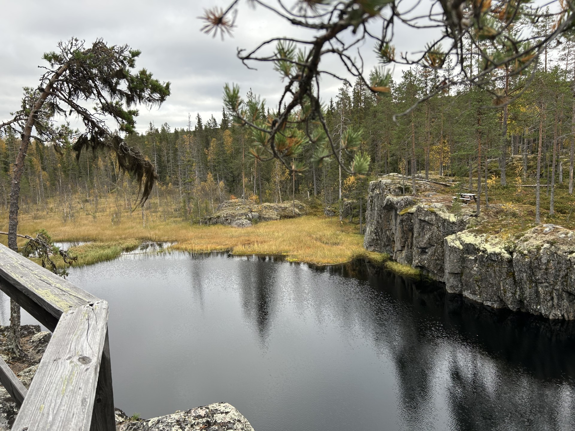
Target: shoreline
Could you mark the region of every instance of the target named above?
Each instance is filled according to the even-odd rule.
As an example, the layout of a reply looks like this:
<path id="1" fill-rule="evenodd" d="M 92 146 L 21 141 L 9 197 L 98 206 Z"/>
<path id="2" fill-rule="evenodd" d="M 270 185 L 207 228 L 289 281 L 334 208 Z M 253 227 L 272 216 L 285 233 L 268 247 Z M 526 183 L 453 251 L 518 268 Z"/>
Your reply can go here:
<path id="1" fill-rule="evenodd" d="M 100 218 L 96 222 L 87 216 L 80 217 L 73 223 L 65 223 L 54 217 L 35 220 L 28 216 L 23 217 L 19 226 L 19 233 L 32 234 L 40 229 L 45 229 L 55 242 L 66 242 L 89 241 L 89 243 L 71 249 L 77 253 L 80 262 L 73 266 L 81 266 L 117 258 L 122 252 L 136 249 L 143 241 L 158 242 L 177 242 L 169 249 L 194 253 L 224 252 L 237 256 L 257 255 L 264 256 L 281 256 L 291 262 L 299 262 L 322 266 L 348 263 L 357 258 L 366 258 L 377 263 L 388 259 L 385 254 L 365 250 L 363 246 L 364 236 L 359 234 L 357 225 L 346 222 L 340 223 L 336 217 L 309 215 L 301 217 L 274 221 L 261 222 L 246 228 L 238 228 L 220 225 L 193 225 L 179 221 L 169 221 L 142 226 L 141 221 L 136 217 L 125 217 L 120 224 L 113 224 Z M 0 242 L 6 244 L 6 238 L 0 238 Z M 23 245 L 25 241 L 20 241 L 19 246 Z"/>

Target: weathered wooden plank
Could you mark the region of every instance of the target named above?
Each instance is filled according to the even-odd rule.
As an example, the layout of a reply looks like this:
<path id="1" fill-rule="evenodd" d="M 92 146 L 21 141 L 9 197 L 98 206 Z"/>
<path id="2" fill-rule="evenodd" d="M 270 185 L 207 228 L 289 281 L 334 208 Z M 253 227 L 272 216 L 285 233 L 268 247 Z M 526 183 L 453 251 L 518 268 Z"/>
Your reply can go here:
<path id="1" fill-rule="evenodd" d="M 97 388 L 92 420 L 91 431 L 116 431 L 114 402 L 112 380 L 112 374 L 108 335 L 107 334 L 103 352 Z"/>
<path id="2" fill-rule="evenodd" d="M 96 297 L 78 288 L 71 283 L 4 246 L 0 244 L 0 289 L 13 298 L 27 311 L 36 318 L 40 317 L 44 320 L 51 320 L 45 314 L 54 316 L 57 320 L 62 313 L 76 307 L 99 300 Z M 39 307 L 46 312 L 33 309 Z M 43 324 L 50 328 L 42 320 L 38 319 Z M 54 321 L 49 322 L 53 328 Z"/>
<path id="3" fill-rule="evenodd" d="M 19 407 L 23 402 L 27 393 L 27 389 L 23 385 L 17 377 L 2 358 L 0 356 L 0 381 L 4 387 Z"/>
<path id="4" fill-rule="evenodd" d="M 17 431 L 74 430 L 89 430 L 92 420 L 94 403 L 107 331 L 108 303 L 102 300 L 67 311 L 61 316 L 26 397 L 12 429 Z"/>
<path id="5" fill-rule="evenodd" d="M 0 277 L 0 290 L 1 290 L 13 299 L 33 317 L 50 331 L 53 332 L 58 322 L 58 318 L 45 310 L 19 289 Z"/>

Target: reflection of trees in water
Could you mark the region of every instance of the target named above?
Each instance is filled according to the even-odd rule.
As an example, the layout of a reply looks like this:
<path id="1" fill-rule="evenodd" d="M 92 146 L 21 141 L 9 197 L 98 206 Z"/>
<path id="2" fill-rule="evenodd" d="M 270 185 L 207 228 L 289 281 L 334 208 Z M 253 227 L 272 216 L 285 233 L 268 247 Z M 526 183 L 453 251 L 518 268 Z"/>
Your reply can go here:
<path id="1" fill-rule="evenodd" d="M 469 430 L 545 430 L 574 429 L 573 413 L 574 401 L 572 395 L 566 393 L 567 385 L 538 381 L 532 377 L 515 371 L 510 371 L 506 365 L 470 351 L 452 353 L 449 363 L 449 371 L 446 377 L 447 398 L 454 429 Z M 460 350 L 456 345 L 453 350 Z"/>
<path id="2" fill-rule="evenodd" d="M 564 382 L 566 377 L 575 375 L 575 331 L 572 323 L 560 323 L 504 311 L 496 311 L 448 294 L 438 285 L 417 285 L 390 274 L 367 277 L 372 289 L 366 289 L 363 297 L 347 297 L 353 304 L 337 307 L 338 319 L 360 321 L 362 334 L 370 336 L 378 352 L 387 352 L 395 365 L 401 415 L 408 429 L 432 429 L 437 427 L 437 418 L 431 410 L 447 404 L 453 430 L 575 429 L 574 411 L 575 401 L 570 383 L 549 383 L 551 379 Z M 378 292 L 386 297 L 373 298 L 373 292 Z"/>
<path id="3" fill-rule="evenodd" d="M 410 429 L 433 429 L 430 414 L 430 400 L 432 387 L 430 383 L 430 378 L 434 370 L 433 362 L 434 358 L 433 353 L 421 339 L 416 327 L 406 328 L 402 331 L 400 340 L 395 349 L 391 349 L 396 371 L 396 377 L 398 382 L 399 398 L 402 416 Z"/>
<path id="4" fill-rule="evenodd" d="M 575 338 L 572 324 L 552 322 L 514 313 L 495 311 L 446 294 L 433 286 L 419 287 L 392 275 L 378 280 L 380 287 L 382 280 L 392 298 L 412 306 L 399 317 L 388 321 L 388 325 L 397 327 L 397 338 L 388 347 L 395 361 L 404 417 L 410 426 L 417 424 L 416 429 L 424 429 L 419 422 L 426 413 L 425 404 L 429 401 L 430 381 L 435 378 L 434 392 L 445 385 L 450 417 L 456 430 L 574 429 L 573 409 L 575 400 L 571 393 L 569 384 L 547 383 L 550 378 L 564 380 L 566 376 L 574 376 L 575 353 L 571 347 Z M 443 335 L 438 339 L 436 332 L 438 326 Z M 472 344 L 462 342 L 461 337 Z"/>
<path id="5" fill-rule="evenodd" d="M 400 408 L 402 417 L 410 429 L 434 429 L 434 419 L 431 413 L 431 401 L 433 388 L 431 382 L 434 372 L 436 356 L 434 346 L 430 344 L 430 338 L 425 326 L 416 320 L 413 311 L 408 309 L 400 309 L 398 313 L 385 324 L 387 328 L 394 327 L 393 338 L 388 339 L 387 349 L 391 354 L 395 367 L 399 393 Z M 396 277 L 385 281 L 392 288 L 396 298 L 416 304 L 420 301 L 416 296 L 416 291 L 408 289 L 403 278 Z"/>
<path id="6" fill-rule="evenodd" d="M 449 422 L 452 429 L 478 430 L 495 429 L 575 429 L 573 418 L 575 404 L 569 383 L 548 383 L 549 379 L 565 382 L 566 376 L 575 376 L 574 330 L 567 324 L 558 324 L 514 313 L 494 311 L 447 294 L 435 285 L 417 285 L 389 274 L 359 277 L 367 282 L 352 281 L 333 271 L 308 271 L 296 265 L 276 264 L 255 259 L 234 266 L 239 278 L 241 301 L 245 316 L 257 331 L 264 346 L 271 331 L 275 306 L 289 307 L 296 312 L 294 318 L 307 318 L 314 315 L 317 327 L 335 323 L 344 337 L 359 337 L 369 340 L 381 357 L 389 357 L 395 368 L 398 406 L 403 424 L 407 429 L 441 429 L 440 423 Z M 202 297 L 202 270 L 199 265 L 193 275 L 196 292 Z"/>
<path id="7" fill-rule="evenodd" d="M 391 300 L 388 295 L 364 283 L 347 281 L 341 276 L 365 279 L 361 272 L 353 271 L 348 267 L 338 267 L 319 272 L 305 282 L 318 284 L 307 297 L 306 301 L 313 301 L 314 312 L 326 319 L 333 319 L 342 331 L 350 337 L 358 337 L 371 339 L 375 350 L 382 356 L 391 357 L 395 370 L 398 386 L 401 415 L 409 429 L 434 429 L 434 421 L 431 415 L 432 383 L 436 355 L 423 326 L 414 323 L 413 314 L 408 307 Z M 391 287 L 403 300 L 412 300 L 412 293 L 406 288 L 404 279 L 396 277 L 384 281 L 395 285 Z"/>
<path id="8" fill-rule="evenodd" d="M 195 256 L 193 260 L 190 261 L 191 268 L 190 273 L 191 277 L 190 284 L 192 287 L 193 293 L 196 295 L 202 312 L 204 311 L 204 287 L 203 283 L 205 270 L 205 259 Z"/>
<path id="9" fill-rule="evenodd" d="M 240 283 L 242 306 L 247 317 L 255 323 L 261 342 L 265 344 L 268 334 L 272 316 L 273 303 L 275 299 L 274 285 L 273 280 L 278 265 L 266 262 L 262 259 L 255 258 L 255 260 L 238 266 L 241 281 Z"/>

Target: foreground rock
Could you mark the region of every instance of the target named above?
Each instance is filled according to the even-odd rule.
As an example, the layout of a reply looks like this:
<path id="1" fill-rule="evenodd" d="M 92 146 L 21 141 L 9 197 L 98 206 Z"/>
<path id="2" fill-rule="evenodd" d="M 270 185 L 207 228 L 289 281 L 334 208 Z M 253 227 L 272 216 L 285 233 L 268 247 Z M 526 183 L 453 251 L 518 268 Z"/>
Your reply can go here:
<path id="1" fill-rule="evenodd" d="M 544 225 L 533 228 L 520 237 L 505 241 L 493 235 L 479 234 L 468 229 L 477 223 L 472 208 L 464 207 L 457 216 L 448 212 L 445 204 L 399 195 L 402 190 L 394 179 L 386 178 L 370 183 L 367 210 L 367 221 L 364 245 L 367 250 L 387 253 L 395 260 L 418 269 L 433 279 L 444 283 L 448 292 L 461 294 L 466 297 L 495 308 L 507 308 L 555 319 L 575 320 L 575 233 L 556 225 Z"/>
<path id="2" fill-rule="evenodd" d="M 247 419 L 235 408 L 227 403 L 215 403 L 211 405 L 194 408 L 183 412 L 179 411 L 173 414 L 147 420 L 143 419 L 131 419 L 125 413 L 116 408 L 116 425 L 117 431 L 225 431 L 229 430 L 238 431 L 254 431 Z"/>
<path id="3" fill-rule="evenodd" d="M 293 202 L 257 204 L 249 200 L 234 199 L 223 203 L 219 205 L 217 211 L 211 216 L 205 218 L 203 222 L 210 225 L 217 224 L 230 225 L 236 227 L 249 227 L 254 223 L 260 221 L 268 221 L 299 217 L 303 215 L 307 214 L 308 210 L 306 205 L 298 201 Z"/>

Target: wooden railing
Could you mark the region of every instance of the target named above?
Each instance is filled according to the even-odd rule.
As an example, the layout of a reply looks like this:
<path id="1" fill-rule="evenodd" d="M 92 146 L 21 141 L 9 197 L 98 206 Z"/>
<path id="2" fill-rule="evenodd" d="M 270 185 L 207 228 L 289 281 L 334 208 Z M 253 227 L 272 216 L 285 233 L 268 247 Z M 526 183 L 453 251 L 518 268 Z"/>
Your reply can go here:
<path id="1" fill-rule="evenodd" d="M 108 335 L 108 303 L 78 288 L 66 280 L 56 275 L 0 244 L 0 289 L 17 302 L 23 308 L 53 333 L 34 378 L 28 391 L 0 357 L 0 381 L 21 408 L 13 426 L 12 431 L 41 431 L 74 430 L 115 431 L 113 390 Z"/>

